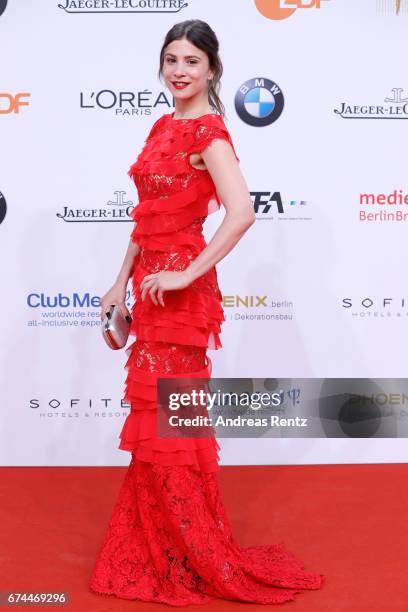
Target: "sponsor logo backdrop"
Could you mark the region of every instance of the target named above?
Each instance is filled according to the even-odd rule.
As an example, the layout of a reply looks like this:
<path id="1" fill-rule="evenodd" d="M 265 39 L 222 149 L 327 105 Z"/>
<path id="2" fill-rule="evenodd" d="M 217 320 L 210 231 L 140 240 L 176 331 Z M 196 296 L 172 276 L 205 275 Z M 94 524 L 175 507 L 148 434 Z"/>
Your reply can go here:
<path id="1" fill-rule="evenodd" d="M 127 465 L 131 455 L 117 449 L 119 433 L 129 408 L 121 402 L 126 354 L 108 350 L 100 335 L 99 299 L 115 280 L 133 227 L 129 216 L 138 194 L 126 171 L 136 158 L 154 120 L 173 109 L 173 99 L 157 77 L 159 50 L 166 31 L 176 22 L 196 17 L 208 21 L 219 36 L 224 70 L 222 97 L 227 109 L 226 118 L 254 204 L 257 221 L 235 249 L 217 266 L 226 317 L 222 333 L 223 350 L 210 352 L 214 377 L 407 378 L 408 369 L 404 346 L 408 322 L 407 248 L 408 194 L 405 142 L 408 125 L 408 79 L 406 71 L 408 2 L 360 0 L 190 0 L 42 0 L 0 1 L 0 54 L 2 61 L 0 88 L 0 242 L 2 293 L 0 368 L 2 396 L 0 462 L 5 465 Z M 222 464 L 319 463 L 408 461 L 406 440 L 345 437 L 322 439 L 286 438 L 221 438 Z M 223 211 L 209 217 L 205 226 L 207 242 L 223 218 Z"/>

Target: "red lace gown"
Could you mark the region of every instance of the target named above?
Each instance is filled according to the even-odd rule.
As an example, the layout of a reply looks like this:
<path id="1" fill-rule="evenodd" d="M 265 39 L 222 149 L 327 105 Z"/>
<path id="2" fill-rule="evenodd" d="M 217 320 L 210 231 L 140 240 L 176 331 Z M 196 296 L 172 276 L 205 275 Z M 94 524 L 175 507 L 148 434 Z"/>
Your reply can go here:
<path id="1" fill-rule="evenodd" d="M 215 598 L 267 604 L 281 603 L 290 600 L 304 589 L 319 589 L 325 576 L 304 570 L 302 565 L 281 543 L 244 547 L 239 546 L 234 539 L 218 486 L 218 444 L 215 438 L 159 438 L 156 432 L 156 379 L 169 376 L 211 377 L 211 362 L 206 349 L 221 349 L 220 328 L 224 317 L 215 267 L 183 289 L 164 293 L 165 308 L 153 303 L 148 293 L 141 303 L 140 284 L 144 276 L 162 270 L 183 270 L 207 246 L 201 229 L 208 214 L 217 210 L 221 205 L 209 172 L 195 168 L 189 162 L 191 153 L 203 151 L 215 139 L 227 139 L 236 155 L 229 133 L 221 115 L 209 114 L 193 119 L 174 119 L 172 114 L 164 114 L 153 126 L 138 159 L 128 170 L 138 189 L 139 201 L 132 214 L 136 224 L 130 236 L 141 248 L 136 258 L 132 280 L 134 299 L 131 334 L 137 338 L 127 350 L 125 399 L 132 407 L 121 432 L 119 448 L 131 452 L 132 458 L 112 512 L 90 581 L 90 590 L 102 594 L 112 594 L 122 598 L 164 603 L 176 606 L 206 603 Z"/>

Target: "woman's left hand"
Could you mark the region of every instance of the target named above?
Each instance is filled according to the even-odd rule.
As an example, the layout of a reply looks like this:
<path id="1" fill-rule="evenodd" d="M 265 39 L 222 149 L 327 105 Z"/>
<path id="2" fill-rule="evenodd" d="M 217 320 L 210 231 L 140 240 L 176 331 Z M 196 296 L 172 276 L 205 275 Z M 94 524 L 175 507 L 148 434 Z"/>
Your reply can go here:
<path id="1" fill-rule="evenodd" d="M 183 289 L 192 283 L 187 271 L 161 271 L 157 273 L 146 275 L 143 279 L 140 285 L 141 293 L 141 299 L 143 302 L 148 291 L 152 300 L 157 306 L 159 302 L 164 307 L 163 294 L 164 291 Z"/>

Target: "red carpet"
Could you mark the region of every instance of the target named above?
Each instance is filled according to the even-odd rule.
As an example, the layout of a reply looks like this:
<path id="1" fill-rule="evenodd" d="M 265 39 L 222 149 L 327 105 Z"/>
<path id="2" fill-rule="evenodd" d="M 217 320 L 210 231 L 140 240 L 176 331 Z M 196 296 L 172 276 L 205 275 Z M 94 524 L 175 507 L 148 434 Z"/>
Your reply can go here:
<path id="1" fill-rule="evenodd" d="M 302 612 L 408 612 L 408 532 L 407 525 L 408 503 L 408 464 L 375 464 L 368 465 L 267 466 L 227 467 L 221 468 L 220 483 L 236 538 L 241 545 L 266 544 L 281 541 L 304 562 L 305 568 L 325 574 L 326 581 L 321 590 L 299 593 L 295 601 L 267 607 Z M 15 467 L 1 469 L 1 494 L 0 591 L 68 592 L 71 602 L 65 606 L 36 606 L 30 609 L 64 609 L 85 612 L 177 609 L 159 605 L 99 596 L 88 591 L 89 574 L 126 468 Z M 180 609 L 199 611 L 265 610 L 266 606 L 220 600 L 204 606 L 189 606 Z M 27 610 L 27 606 L 13 606 L 12 609 Z"/>

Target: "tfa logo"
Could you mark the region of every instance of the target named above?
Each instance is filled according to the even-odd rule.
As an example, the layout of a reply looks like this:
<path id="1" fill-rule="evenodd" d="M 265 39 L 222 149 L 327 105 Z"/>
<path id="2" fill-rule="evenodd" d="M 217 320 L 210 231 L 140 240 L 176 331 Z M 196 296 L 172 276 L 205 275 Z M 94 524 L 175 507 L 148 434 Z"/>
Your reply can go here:
<path id="1" fill-rule="evenodd" d="M 289 17 L 298 9 L 308 9 L 312 8 L 321 9 L 321 3 L 330 0 L 255 0 L 255 4 L 260 13 L 264 16 L 270 19 L 279 20 L 285 19 Z"/>
<path id="2" fill-rule="evenodd" d="M 24 92 L 14 95 L 4 92 L 0 92 L 0 114 L 8 114 L 12 113 L 19 114 L 20 110 L 19 111 L 20 107 L 25 106 L 29 106 L 29 102 L 23 98 L 29 98 L 32 94 Z"/>
<path id="3" fill-rule="evenodd" d="M 282 214 L 285 213 L 282 198 L 280 192 L 255 192 L 251 191 L 250 194 L 253 199 L 254 208 L 254 212 L 257 214 L 267 215 L 269 213 L 274 210 L 275 206 L 278 213 Z M 289 203 L 290 206 L 301 205 L 306 205 L 306 201 L 300 200 L 290 200 Z"/>

